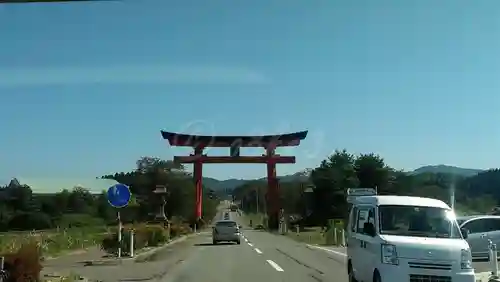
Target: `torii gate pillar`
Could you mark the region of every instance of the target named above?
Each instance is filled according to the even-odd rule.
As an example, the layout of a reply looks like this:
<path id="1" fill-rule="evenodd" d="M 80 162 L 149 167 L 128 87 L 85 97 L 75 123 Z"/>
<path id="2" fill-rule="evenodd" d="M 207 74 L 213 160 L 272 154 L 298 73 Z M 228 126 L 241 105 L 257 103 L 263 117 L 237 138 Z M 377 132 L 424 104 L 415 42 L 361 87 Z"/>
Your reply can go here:
<path id="1" fill-rule="evenodd" d="M 193 166 L 193 175 L 195 182 L 195 219 L 198 221 L 202 216 L 202 208 L 203 190 L 202 186 L 203 168 L 203 162 L 202 162 L 200 157 L 198 157 L 194 163 Z M 194 150 L 194 156 L 202 156 L 203 152 L 203 148 L 201 147 L 195 147 Z"/>
<path id="2" fill-rule="evenodd" d="M 270 147 L 266 148 L 266 156 L 268 157 L 267 168 L 268 195 L 269 205 L 266 206 L 270 207 L 267 212 L 268 214 L 268 224 L 271 229 L 275 229 L 279 226 L 279 222 L 280 198 L 280 194 L 277 176 L 276 169 L 276 162 L 272 160 L 275 155 L 275 146 Z"/>

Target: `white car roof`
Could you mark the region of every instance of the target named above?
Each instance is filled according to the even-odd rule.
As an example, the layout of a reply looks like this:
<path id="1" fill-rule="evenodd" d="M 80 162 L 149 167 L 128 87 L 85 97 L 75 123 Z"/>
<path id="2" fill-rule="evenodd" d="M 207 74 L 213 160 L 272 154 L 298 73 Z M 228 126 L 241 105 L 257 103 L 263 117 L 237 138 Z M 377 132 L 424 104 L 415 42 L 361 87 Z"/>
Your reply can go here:
<path id="1" fill-rule="evenodd" d="M 429 198 L 418 197 L 406 196 L 360 196 L 355 199 L 354 203 L 359 204 L 367 204 L 379 206 L 382 205 L 389 205 L 410 206 L 433 207 L 448 209 L 451 209 L 447 204 L 440 200 Z"/>

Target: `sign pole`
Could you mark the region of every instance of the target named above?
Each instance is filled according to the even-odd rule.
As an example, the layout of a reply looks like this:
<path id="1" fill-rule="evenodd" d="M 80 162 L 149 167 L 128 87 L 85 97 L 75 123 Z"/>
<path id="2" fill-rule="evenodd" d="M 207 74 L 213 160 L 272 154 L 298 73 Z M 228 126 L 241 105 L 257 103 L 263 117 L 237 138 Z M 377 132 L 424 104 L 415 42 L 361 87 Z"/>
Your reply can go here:
<path id="1" fill-rule="evenodd" d="M 121 258 L 122 248 L 122 225 L 120 212 L 119 209 L 117 213 L 118 227 L 118 255 L 117 253 L 118 258 Z"/>

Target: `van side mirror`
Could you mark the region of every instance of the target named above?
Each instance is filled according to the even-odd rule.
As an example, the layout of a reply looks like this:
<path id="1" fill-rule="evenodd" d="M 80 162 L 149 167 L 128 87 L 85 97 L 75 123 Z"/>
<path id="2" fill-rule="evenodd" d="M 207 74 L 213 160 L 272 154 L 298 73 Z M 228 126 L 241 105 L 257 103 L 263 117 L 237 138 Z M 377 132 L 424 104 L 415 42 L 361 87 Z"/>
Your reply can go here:
<path id="1" fill-rule="evenodd" d="M 463 238 L 466 239 L 467 239 L 469 234 L 469 230 L 465 228 L 461 228 L 460 230 Z"/>
<path id="2" fill-rule="evenodd" d="M 372 223 L 366 222 L 363 227 L 363 232 L 367 235 L 374 237 L 376 234 L 375 226 Z"/>

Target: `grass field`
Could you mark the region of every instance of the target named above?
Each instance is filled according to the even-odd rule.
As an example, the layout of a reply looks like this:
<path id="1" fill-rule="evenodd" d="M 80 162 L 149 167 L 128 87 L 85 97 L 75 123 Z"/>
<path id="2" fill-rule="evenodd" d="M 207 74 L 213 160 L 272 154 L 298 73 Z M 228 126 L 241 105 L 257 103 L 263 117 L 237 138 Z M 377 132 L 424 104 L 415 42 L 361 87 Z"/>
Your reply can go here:
<path id="1" fill-rule="evenodd" d="M 16 252 L 22 245 L 30 243 L 36 243 L 42 252 L 42 256 L 54 256 L 62 253 L 66 251 L 82 249 L 99 244 L 106 234 L 108 234 L 108 228 L 103 226 L 101 227 L 75 228 L 55 230 L 46 230 L 26 232 L 8 232 L 0 233 L 0 253 L 3 254 Z"/>
<path id="2" fill-rule="evenodd" d="M 68 228 L 46 229 L 42 230 L 22 231 L 12 231 L 0 232 L 0 237 L 5 236 L 21 236 L 39 234 L 55 234 L 67 231 L 68 230 L 76 231 L 79 230 L 84 231 L 101 232 L 106 233 L 104 232 L 108 232 L 115 227 L 109 226 L 94 226 L 90 227 L 78 227 Z"/>

